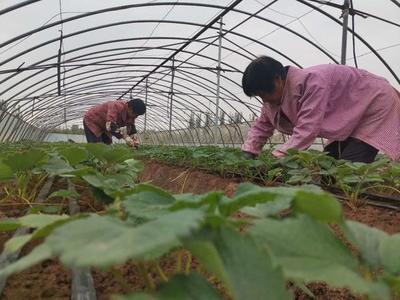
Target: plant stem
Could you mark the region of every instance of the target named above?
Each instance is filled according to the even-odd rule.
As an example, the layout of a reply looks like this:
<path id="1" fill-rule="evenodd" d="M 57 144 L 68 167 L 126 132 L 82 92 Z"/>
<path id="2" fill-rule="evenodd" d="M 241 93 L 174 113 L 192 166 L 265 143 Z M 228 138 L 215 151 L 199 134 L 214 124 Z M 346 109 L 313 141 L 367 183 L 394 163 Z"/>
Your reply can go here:
<path id="1" fill-rule="evenodd" d="M 176 272 L 179 273 L 181 271 L 182 267 L 182 252 L 181 249 L 178 253 L 177 261 L 176 266 Z"/>
<path id="2" fill-rule="evenodd" d="M 146 268 L 145 264 L 143 262 L 139 262 L 137 265 L 140 273 L 145 282 L 148 289 L 151 290 L 155 290 L 155 285 L 152 279 L 149 275 Z"/>
<path id="3" fill-rule="evenodd" d="M 31 192 L 31 196 L 30 200 L 34 200 L 32 199 L 36 198 L 38 188 L 47 177 L 47 175 L 43 175 L 45 176 L 41 176 L 38 181 L 34 186 Z"/>
<path id="4" fill-rule="evenodd" d="M 125 279 L 120 270 L 116 269 L 115 267 L 111 267 L 110 270 L 116 280 L 121 286 L 123 290 L 123 292 L 128 293 L 132 290 L 131 286 L 130 285 L 126 279 Z"/>
<path id="5" fill-rule="evenodd" d="M 160 277 L 163 282 L 168 282 L 168 277 L 167 277 L 159 264 L 159 262 L 156 262 L 155 265 L 157 271 Z"/>
<path id="6" fill-rule="evenodd" d="M 191 253 L 188 252 L 187 261 L 186 259 L 185 274 L 189 275 L 188 274 L 190 273 L 190 269 L 192 261 L 192 257 Z"/>

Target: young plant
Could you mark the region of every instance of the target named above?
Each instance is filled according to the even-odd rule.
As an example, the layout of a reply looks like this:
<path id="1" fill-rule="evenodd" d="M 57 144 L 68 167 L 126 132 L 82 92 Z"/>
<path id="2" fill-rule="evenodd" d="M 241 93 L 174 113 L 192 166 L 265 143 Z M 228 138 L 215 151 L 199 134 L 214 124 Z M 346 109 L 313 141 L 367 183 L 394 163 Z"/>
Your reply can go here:
<path id="1" fill-rule="evenodd" d="M 387 163 L 379 160 L 370 164 L 345 162 L 337 167 L 336 184 L 343 192 L 348 200 L 349 205 L 354 208 L 358 206 L 359 202 L 360 195 L 374 185 L 383 183 L 384 181 L 381 176 L 379 170 Z"/>
<path id="2" fill-rule="evenodd" d="M 19 198 L 29 204 L 35 199 L 41 185 L 48 175 L 39 168 L 46 163 L 48 156 L 46 152 L 36 149 L 30 149 L 32 150 L 21 152 L 13 152 L 9 154 L 1 160 L 0 168 L 6 173 L 1 176 L 11 178 L 11 173 L 15 183 L 8 184 L 4 189 L 8 197 L 14 196 Z"/>

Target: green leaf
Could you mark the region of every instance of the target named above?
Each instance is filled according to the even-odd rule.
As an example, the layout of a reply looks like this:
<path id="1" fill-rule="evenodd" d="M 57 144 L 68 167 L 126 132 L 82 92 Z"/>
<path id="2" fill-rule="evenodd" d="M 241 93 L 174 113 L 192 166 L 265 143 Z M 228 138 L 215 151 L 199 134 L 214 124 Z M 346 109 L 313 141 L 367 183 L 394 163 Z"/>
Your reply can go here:
<path id="1" fill-rule="evenodd" d="M 371 282 L 363 279 L 361 275 L 343 265 L 308 257 L 300 258 L 290 258 L 286 257 L 279 260 L 279 263 L 282 264 L 285 276 L 289 279 L 300 279 L 308 283 L 317 281 L 320 282 L 325 282 L 332 287 L 343 288 L 348 288 L 355 293 L 370 295 L 371 299 L 388 300 L 390 299 L 390 292 L 386 286 L 376 282 Z"/>
<path id="2" fill-rule="evenodd" d="M 132 159 L 128 159 L 123 162 L 131 172 L 139 173 L 143 171 L 144 167 L 144 163 L 141 161 L 134 159 L 130 158 Z"/>
<path id="3" fill-rule="evenodd" d="M 200 261 L 203 266 L 210 272 L 214 273 L 226 286 L 234 299 L 260 299 L 260 295 L 264 299 L 289 299 L 290 295 L 285 288 L 285 282 L 280 269 L 274 266 L 267 252 L 260 249 L 250 237 L 241 235 L 234 231 L 226 228 L 222 228 L 218 231 L 204 231 L 202 235 L 193 241 L 188 241 L 185 245 Z"/>
<path id="4" fill-rule="evenodd" d="M 189 275 L 182 275 L 182 274 L 174 276 L 171 281 L 162 285 L 156 293 L 150 294 L 141 293 L 118 297 L 115 297 L 115 300 L 205 300 L 203 299 L 212 300 L 218 300 L 222 298 L 211 284 L 205 279 L 196 273 L 193 273 Z"/>
<path id="5" fill-rule="evenodd" d="M 282 211 L 290 208 L 293 200 L 293 196 L 281 195 L 277 195 L 276 199 L 273 201 L 265 203 L 258 204 L 254 207 L 245 207 L 240 211 L 248 215 L 256 217 L 262 218 L 275 215 L 280 212 Z"/>
<path id="6" fill-rule="evenodd" d="M 1 161 L 0 162 L 0 180 L 10 180 L 14 178 L 14 174 L 11 168 L 7 165 Z"/>
<path id="7" fill-rule="evenodd" d="M 51 175 L 55 176 L 56 175 L 61 175 L 67 173 L 68 173 L 74 170 L 69 164 L 59 157 L 57 156 L 52 156 L 48 161 L 43 167 L 44 170 Z"/>
<path id="8" fill-rule="evenodd" d="M 122 146 L 114 145 L 116 146 L 112 146 L 107 149 L 109 151 L 104 152 L 103 155 L 102 159 L 108 162 L 109 163 L 119 163 L 127 160 L 132 158 L 133 155 L 131 150 L 125 146 L 120 147 Z"/>
<path id="9" fill-rule="evenodd" d="M 333 233 L 327 225 L 319 223 L 305 215 L 301 215 L 296 218 L 285 219 L 281 221 L 280 220 L 268 219 L 256 220 L 249 230 L 250 234 L 257 240 L 259 244 L 269 249 L 278 256 L 285 257 L 308 257 L 318 259 L 324 261 L 333 262 L 344 265 L 354 270 L 357 270 L 357 263 L 353 258 L 351 253 Z"/>
<path id="10" fill-rule="evenodd" d="M 80 195 L 74 190 L 70 190 L 62 189 L 57 191 L 56 191 L 49 195 L 48 198 L 59 197 L 64 198 L 75 199 L 79 198 Z"/>
<path id="11" fill-rule="evenodd" d="M 104 217 L 93 215 L 87 218 L 71 222 L 58 228 L 47 238 L 46 242 L 62 260 L 66 264 L 70 266 L 92 266 L 105 267 L 113 264 L 122 263 L 131 258 L 142 260 L 151 259 L 158 257 L 166 253 L 171 249 L 180 245 L 179 237 L 190 235 L 191 231 L 199 227 L 204 217 L 204 213 L 200 211 L 190 210 L 183 210 L 176 212 L 170 213 L 155 220 L 135 227 L 130 227 L 119 219 L 107 216 Z"/>
<path id="12" fill-rule="evenodd" d="M 296 218 L 288 219 L 281 221 L 270 219 L 257 220 L 254 225 L 249 229 L 249 233 L 255 238 L 258 244 L 270 250 L 276 258 L 278 263 L 282 265 L 284 273 L 288 279 L 298 280 L 306 282 L 319 281 L 325 281 L 326 283 L 335 287 L 348 287 L 356 292 L 365 293 L 370 292 L 369 284 L 362 279 L 358 272 L 358 265 L 350 251 L 332 232 L 328 225 L 319 223 L 307 216 L 303 215 Z"/>
<path id="13" fill-rule="evenodd" d="M 20 236 L 15 237 L 11 239 L 6 243 L 6 247 L 12 252 L 13 252 L 21 248 L 27 243 L 32 240 L 39 238 L 48 236 L 54 229 L 66 223 L 79 217 L 70 217 L 66 215 L 46 215 L 32 214 L 19 218 L 18 223 L 22 226 L 32 228 L 36 228 L 36 230 L 31 234 Z"/>
<path id="14" fill-rule="evenodd" d="M 389 272 L 393 275 L 400 276 L 400 259 L 399 255 L 400 243 L 400 234 L 396 234 L 391 236 L 387 236 L 382 239 L 379 249 L 379 252 L 385 271 Z"/>
<path id="15" fill-rule="evenodd" d="M 350 176 L 346 176 L 342 178 L 342 181 L 346 183 L 353 183 L 355 184 L 360 182 L 360 180 L 359 176 L 355 175 L 348 175 Z"/>
<path id="16" fill-rule="evenodd" d="M 69 222 L 71 222 L 78 219 L 85 218 L 89 215 L 85 214 L 79 214 L 77 215 L 71 216 L 67 218 L 60 218 L 55 220 L 54 222 L 50 222 L 44 226 L 40 226 L 42 227 L 36 229 L 33 234 L 32 239 L 34 239 L 46 237 L 52 233 L 55 229 Z"/>
<path id="17" fill-rule="evenodd" d="M 32 215 L 27 215 L 20 218 L 19 219 L 20 224 L 23 226 L 33 228 L 41 228 L 58 221 L 63 220 L 70 218 L 68 215 L 59 215 L 31 214 Z"/>
<path id="18" fill-rule="evenodd" d="M 26 234 L 24 235 L 20 235 L 12 238 L 8 240 L 5 244 L 5 248 L 8 252 L 12 253 L 22 248 L 25 244 L 31 240 L 32 236 L 32 234 Z"/>
<path id="19" fill-rule="evenodd" d="M 42 244 L 37 247 L 33 249 L 30 253 L 23 257 L 22 257 L 15 262 L 1 269 L 0 270 L 0 278 L 3 278 L 15 273 L 19 272 L 36 264 L 44 260 L 48 259 L 52 257 L 51 249 L 45 244 Z"/>
<path id="20" fill-rule="evenodd" d="M 338 201 L 331 195 L 327 193 L 321 193 L 309 192 L 300 190 L 296 194 L 295 199 L 293 203 L 293 208 L 295 212 L 307 214 L 308 215 L 319 221 L 329 223 L 338 223 L 342 222 L 343 217 L 341 207 Z"/>
<path id="21" fill-rule="evenodd" d="M 132 179 L 129 175 L 123 174 L 113 174 L 103 175 L 100 173 L 93 173 L 91 174 L 83 175 L 82 178 L 93 187 L 101 190 L 108 196 L 112 198 L 117 197 L 115 196 L 124 194 L 123 187 L 129 186 L 129 185 L 133 184 Z"/>
<path id="22" fill-rule="evenodd" d="M 400 277 L 391 276 L 389 275 L 390 276 L 385 276 L 383 279 L 390 287 L 394 294 L 398 297 L 400 297 Z"/>
<path id="23" fill-rule="evenodd" d="M 41 150 L 35 149 L 26 152 L 20 153 L 14 153 L 8 156 L 3 162 L 11 168 L 14 173 L 26 171 L 30 170 L 41 165 L 45 162 L 48 157 L 46 152 Z"/>
<path id="24" fill-rule="evenodd" d="M 28 210 L 28 213 L 31 214 L 45 213 L 46 214 L 58 214 L 61 210 L 62 209 L 61 204 L 51 205 L 52 206 L 46 205 L 36 205 Z"/>
<path id="25" fill-rule="evenodd" d="M 154 219 L 160 216 L 169 212 L 168 209 L 171 204 L 175 202 L 175 200 L 173 196 L 167 192 L 159 188 L 149 185 L 142 184 L 137 186 L 132 190 L 136 192 L 133 194 L 127 195 L 122 198 L 122 207 L 124 207 L 129 216 L 140 218 L 149 219 Z"/>
<path id="26" fill-rule="evenodd" d="M 109 196 L 101 189 L 91 186 L 90 189 L 92 195 L 97 201 L 101 203 L 108 204 L 112 203 L 114 200 L 114 198 Z"/>
<path id="27" fill-rule="evenodd" d="M 21 225 L 18 219 L 14 218 L 5 218 L 0 221 L 0 231 L 12 231 L 17 229 L 22 226 Z"/>
<path id="28" fill-rule="evenodd" d="M 258 244 L 270 250 L 274 255 L 277 261 L 282 267 L 286 278 L 290 280 L 309 282 L 323 281 L 333 287 L 341 288 L 346 287 L 356 293 L 367 294 L 374 299 L 390 299 L 387 287 L 378 282 L 371 282 L 364 280 L 358 272 L 359 268 L 356 261 L 352 256 L 348 248 L 338 240 L 327 225 L 319 223 L 304 214 L 294 219 L 288 219 L 281 221 L 271 219 L 257 220 L 255 224 L 249 231 L 251 235 L 255 238 Z"/>
<path id="29" fill-rule="evenodd" d="M 384 238 L 388 236 L 385 232 L 368 226 L 364 224 L 352 221 L 346 221 L 346 227 L 349 231 L 345 230 L 345 232 L 348 238 L 357 248 L 359 250 L 362 257 L 368 264 L 376 270 L 382 266 L 381 258 L 379 254 L 379 248 L 381 243 Z"/>
<path id="30" fill-rule="evenodd" d="M 104 153 L 108 150 L 108 146 L 104 144 L 100 143 L 87 143 L 89 144 L 85 144 L 85 147 L 88 152 L 93 156 L 98 159 L 102 160 L 103 158 Z"/>
<path id="31" fill-rule="evenodd" d="M 123 147 L 116 145 L 107 145 L 99 143 L 90 143 L 85 145 L 85 147 L 88 151 L 88 152 L 101 161 L 109 163 L 115 163 L 122 162 L 128 159 L 132 158 L 132 152 L 127 147 L 123 146 Z"/>
<path id="32" fill-rule="evenodd" d="M 263 203 L 275 200 L 277 196 L 276 188 L 262 188 L 254 184 L 248 183 L 244 183 L 239 185 L 235 195 L 232 199 L 226 199 L 220 206 L 220 210 L 223 215 L 228 216 L 234 212 L 246 206 L 253 206 L 259 203 Z M 281 191 L 284 192 L 283 188 Z"/>
<path id="33" fill-rule="evenodd" d="M 171 206 L 170 210 L 178 210 L 188 208 L 197 208 L 203 206 L 208 205 L 210 211 L 214 211 L 214 210 L 223 199 L 229 199 L 225 197 L 223 192 L 211 192 L 201 195 L 196 195 L 188 193 L 184 194 L 175 195 L 176 202 Z"/>
<path id="34" fill-rule="evenodd" d="M 68 162 L 71 166 L 75 166 L 80 163 L 88 159 L 88 154 L 86 150 L 82 148 L 78 147 L 68 147 L 63 148 L 58 148 L 58 153 L 64 157 Z"/>

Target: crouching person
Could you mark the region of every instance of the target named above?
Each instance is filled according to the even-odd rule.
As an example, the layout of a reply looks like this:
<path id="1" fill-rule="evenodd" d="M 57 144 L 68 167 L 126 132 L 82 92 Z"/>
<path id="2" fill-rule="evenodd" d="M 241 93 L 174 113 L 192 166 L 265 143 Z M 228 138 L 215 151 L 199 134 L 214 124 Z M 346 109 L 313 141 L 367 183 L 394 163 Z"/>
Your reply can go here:
<path id="1" fill-rule="evenodd" d="M 343 159 L 357 162 L 372 163 L 380 150 L 393 160 L 400 160 L 400 93 L 393 88 L 386 79 L 363 70 L 341 65 L 319 65 L 302 69 L 292 66 L 284 66 L 279 62 L 269 57 L 262 56 L 250 63 L 243 74 L 242 85 L 245 94 L 250 97 L 257 96 L 261 98 L 263 102 L 261 113 L 251 129 L 241 150 L 249 157 L 254 157 L 260 153 L 268 138 L 272 136 L 275 129 L 283 133 L 291 135 L 288 141 L 276 148 L 272 154 L 278 158 L 285 156 L 290 148 L 305 150 L 311 145 L 317 137 L 328 139 L 329 143 L 323 150 L 336 159 Z"/>
<path id="2" fill-rule="evenodd" d="M 112 135 L 119 139 L 124 138 L 129 146 L 136 146 L 138 143 L 136 136 L 135 119 L 139 116 L 145 114 L 146 110 L 146 104 L 140 99 L 133 99 L 127 102 L 116 100 L 99 104 L 89 109 L 84 116 L 83 122 L 85 135 L 88 143 L 99 143 L 112 144 Z M 122 130 L 124 126 L 126 129 Z"/>

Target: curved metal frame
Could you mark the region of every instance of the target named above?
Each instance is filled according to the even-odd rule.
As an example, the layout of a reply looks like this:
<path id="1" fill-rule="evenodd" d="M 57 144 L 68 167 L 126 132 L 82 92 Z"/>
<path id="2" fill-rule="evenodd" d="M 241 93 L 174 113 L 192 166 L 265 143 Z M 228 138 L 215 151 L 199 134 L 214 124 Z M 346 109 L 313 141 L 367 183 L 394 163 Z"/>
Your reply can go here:
<path id="1" fill-rule="evenodd" d="M 174 108 L 172 127 L 178 138 L 177 144 L 186 144 L 183 135 L 189 136 L 194 145 L 201 141 L 197 127 L 193 132 L 186 126 L 193 107 L 214 115 L 213 111 L 205 104 L 215 106 L 217 102 L 212 100 L 215 94 L 216 84 L 209 76 L 217 76 L 217 67 L 209 67 L 190 61 L 193 57 L 200 58 L 208 64 L 217 65 L 217 58 L 203 52 L 208 47 L 218 47 L 216 42 L 220 36 L 199 37 L 204 33 L 219 29 L 214 25 L 223 15 L 233 12 L 247 18 L 230 29 L 223 29 L 221 35 L 230 45 L 223 45 L 222 49 L 234 53 L 243 59 L 250 60 L 255 57 L 236 42 L 231 41 L 228 37 L 232 36 L 247 42 L 255 43 L 278 54 L 294 64 L 301 67 L 298 63 L 275 48 L 234 30 L 251 18 L 272 24 L 299 38 L 334 62 L 339 63 L 327 51 L 306 37 L 281 24 L 258 15 L 264 9 L 274 4 L 277 0 L 272 1 L 254 14 L 234 7 L 242 1 L 237 0 L 228 6 L 199 3 L 180 2 L 145 3 L 118 6 L 85 13 L 48 24 L 12 38 L 0 44 L 0 48 L 34 34 L 62 24 L 105 13 L 148 7 L 172 6 L 209 8 L 220 13 L 206 24 L 175 20 L 131 20 L 104 24 L 63 35 L 63 40 L 90 32 L 122 25 L 151 23 L 190 26 L 200 29 L 191 37 L 170 36 L 142 37 L 110 40 L 81 46 L 67 51 L 62 55 L 78 54 L 64 61 L 62 65 L 47 63 L 58 56 L 53 55 L 31 64 L 27 67 L 8 70 L 0 70 L 0 74 L 10 73 L 0 83 L 14 82 L 0 91 L 0 96 L 13 93 L 6 101 L 12 111 L 18 107 L 23 110 L 21 114 L 22 126 L 13 131 L 12 122 L 7 121 L 0 131 L 0 136 L 7 136 L 8 141 L 24 138 L 42 139 L 49 130 L 60 125 L 66 121 L 80 119 L 82 115 L 82 108 L 94 105 L 97 98 L 105 99 L 109 96 L 122 99 L 131 91 L 137 96 L 142 94 L 147 87 L 148 99 L 154 118 L 146 121 L 155 131 L 163 131 L 166 127 L 159 122 L 168 114 L 167 105 L 154 105 L 159 102 L 168 104 L 169 92 L 174 94 L 174 103 L 180 106 Z M 229 116 L 229 112 L 239 113 L 239 109 L 234 105 L 236 101 L 255 115 L 259 109 L 252 103 L 241 99 L 226 87 L 221 87 L 221 98 L 226 108 L 220 107 L 220 111 Z M 51 39 L 17 53 L 0 62 L 0 66 L 4 66 L 29 53 L 55 43 L 60 43 L 61 37 Z M 57 95 L 57 81 L 52 74 L 46 77 L 45 73 L 59 67 L 64 68 L 59 74 L 68 78 L 67 94 Z M 143 41 L 161 41 L 158 46 L 120 47 L 97 50 L 96 47 L 121 43 L 138 42 Z M 347 29 L 361 42 L 370 49 L 399 83 L 399 78 L 389 65 L 365 39 L 352 30 Z M 235 124 L 228 129 L 229 140 L 222 139 L 222 145 L 235 144 L 234 137 L 237 133 L 243 142 L 239 125 Z M 41 0 L 28 0 L 1 10 L 0 15 L 28 6 Z M 296 0 L 314 9 L 341 26 L 341 22 L 319 8 L 303 0 Z M 63 111 L 63 101 L 70 111 L 67 120 L 53 117 Z M 241 72 L 235 66 L 222 61 L 222 70 L 229 72 Z M 166 57 L 146 56 L 146 52 L 155 49 L 165 53 Z M 239 83 L 223 73 L 220 77 L 234 86 L 240 87 Z M 212 140 L 215 133 L 211 127 L 200 130 Z M 192 51 L 184 48 L 192 44 L 204 45 L 200 50 Z M 171 66 L 166 64 L 173 58 L 176 64 L 171 78 Z M 130 64 L 132 56 L 140 53 L 144 55 L 135 56 L 135 60 L 145 62 Z M 174 82 L 173 91 L 170 91 L 170 83 L 173 76 L 180 82 Z M 151 139 L 160 141 L 154 132 L 150 132 Z M 85 66 L 97 66 L 95 70 L 84 70 Z M 205 74 L 197 74 L 191 70 L 205 70 Z M 222 125 L 216 129 L 222 138 Z M 93 47 L 94 51 L 86 53 L 81 52 Z M 178 54 L 186 55 L 184 59 L 176 58 Z M 145 79 L 150 79 L 149 85 L 144 85 Z M 143 122 L 138 120 L 139 128 L 143 127 Z M 145 61 L 159 60 L 160 64 Z M 1 121 L 6 113 L 1 113 Z M 33 129 L 40 128 L 39 132 Z M 205 90 L 209 95 L 203 94 Z M 235 132 L 232 137 L 231 130 Z M 247 125 L 251 124 L 246 120 Z"/>

